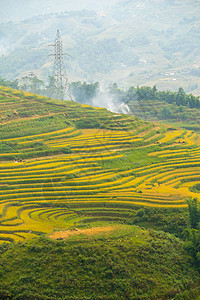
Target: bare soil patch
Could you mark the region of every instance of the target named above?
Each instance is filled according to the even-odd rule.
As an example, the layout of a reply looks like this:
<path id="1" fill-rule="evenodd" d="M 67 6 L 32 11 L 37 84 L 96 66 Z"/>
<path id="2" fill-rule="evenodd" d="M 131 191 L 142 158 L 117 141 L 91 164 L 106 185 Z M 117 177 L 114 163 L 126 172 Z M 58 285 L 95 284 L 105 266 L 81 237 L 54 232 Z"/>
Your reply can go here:
<path id="1" fill-rule="evenodd" d="M 85 229 L 77 229 L 73 230 L 59 231 L 53 232 L 49 237 L 53 239 L 68 238 L 69 236 L 76 235 L 84 234 L 85 235 L 94 235 L 100 233 L 112 231 L 116 229 L 118 227 L 116 226 L 109 226 L 105 227 L 97 227 Z"/>

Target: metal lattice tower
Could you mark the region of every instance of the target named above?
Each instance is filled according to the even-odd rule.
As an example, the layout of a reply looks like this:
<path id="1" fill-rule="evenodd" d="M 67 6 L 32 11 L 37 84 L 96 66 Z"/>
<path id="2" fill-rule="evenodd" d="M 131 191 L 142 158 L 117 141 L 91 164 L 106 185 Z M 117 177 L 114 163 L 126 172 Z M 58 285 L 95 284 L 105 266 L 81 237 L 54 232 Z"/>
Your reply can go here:
<path id="1" fill-rule="evenodd" d="M 63 53 L 62 40 L 58 29 L 55 40 L 55 42 L 51 45 L 49 45 L 54 47 L 54 53 L 50 55 L 55 57 L 54 58 L 54 63 L 52 75 L 52 91 L 51 96 L 53 96 L 58 99 L 62 99 L 63 100 L 67 95 L 71 98 L 69 93 L 69 89 L 68 80 L 64 63 L 64 59 L 63 58 L 65 54 Z"/>

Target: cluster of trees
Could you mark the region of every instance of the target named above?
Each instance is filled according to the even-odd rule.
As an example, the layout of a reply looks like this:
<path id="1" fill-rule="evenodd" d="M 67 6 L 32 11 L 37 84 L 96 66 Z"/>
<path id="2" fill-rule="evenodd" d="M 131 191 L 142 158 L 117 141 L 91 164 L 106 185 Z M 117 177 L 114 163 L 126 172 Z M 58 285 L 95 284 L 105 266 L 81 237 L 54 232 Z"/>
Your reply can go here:
<path id="1" fill-rule="evenodd" d="M 42 80 L 37 77 L 38 76 L 32 75 L 30 74 L 29 76 L 25 76 L 19 79 L 15 79 L 14 81 L 9 81 L 5 79 L 0 77 L 0 85 L 10 87 L 16 89 L 20 89 L 24 91 L 30 92 L 44 96 L 53 97 L 58 97 L 58 99 L 62 98 L 64 95 L 64 91 L 60 91 L 60 95 L 58 95 L 58 91 L 56 89 L 55 79 L 51 76 L 48 77 L 48 82 L 46 83 Z M 85 83 L 87 82 L 82 83 L 79 81 L 77 82 L 73 82 L 69 84 L 69 92 L 75 101 L 82 103 L 90 104 L 92 99 L 96 96 L 99 90 L 99 83 L 97 82 L 93 84 L 94 83 Z"/>
<path id="2" fill-rule="evenodd" d="M 179 106 L 182 105 L 182 106 L 186 106 L 190 108 L 200 108 L 200 102 L 199 97 L 196 97 L 191 94 L 189 94 L 189 95 L 184 92 L 183 88 L 179 88 L 178 92 L 174 92 L 168 91 L 158 92 L 156 95 L 156 99 L 165 101 L 166 102 L 171 104 L 174 103 Z"/>
<path id="3" fill-rule="evenodd" d="M 34 74 L 30 74 L 30 75 L 19 78 L 21 79 L 16 79 L 13 81 L 9 81 L 5 79 L 0 77 L 0 85 L 10 87 L 16 89 L 20 89 L 24 91 L 29 92 L 40 95 L 50 97 L 56 97 L 57 93 L 56 88 L 55 79 L 51 76 L 48 77 L 48 82 L 46 83 L 35 75 Z M 62 98 L 63 95 L 59 95 L 58 99 Z"/>
<path id="4" fill-rule="evenodd" d="M 21 78 L 19 82 L 18 80 L 18 84 L 20 88 L 21 89 L 25 91 L 31 92 L 37 94 L 43 94 L 45 89 L 46 91 L 48 88 L 49 87 L 45 85 L 44 81 L 41 80 L 36 77 L 38 76 L 25 76 Z"/>
<path id="5" fill-rule="evenodd" d="M 72 82 L 70 85 L 70 91 L 75 100 L 76 101 L 80 103 L 85 103 L 90 104 L 92 99 L 96 96 L 99 91 L 99 83 L 97 82 L 93 84 L 85 83 L 87 82 L 82 83 L 79 81 L 77 82 Z"/>
<path id="6" fill-rule="evenodd" d="M 10 81 L 5 79 L 1 77 L 0 78 L 0 84 L 1 86 L 5 86 L 10 87 L 14 89 L 19 89 L 19 80 L 17 79 L 13 80 L 15 81 Z"/>
<path id="7" fill-rule="evenodd" d="M 12 81 L 7 80 L 1 77 L 0 78 L 0 85 L 10 87 L 16 89 L 21 89 L 28 92 L 32 92 L 38 94 L 43 94 L 45 89 L 49 88 L 47 87 L 43 81 L 37 78 L 37 76 L 33 76 L 29 75 L 31 76 L 25 76 L 20 79 L 16 79 Z"/>
<path id="8" fill-rule="evenodd" d="M 123 102 L 128 104 L 134 101 L 147 100 L 163 101 L 169 104 L 174 104 L 178 106 L 183 106 L 191 108 L 200 108 L 200 99 L 191 94 L 186 94 L 181 86 L 177 92 L 169 91 L 159 91 L 155 85 L 153 88 L 145 86 L 140 87 L 136 87 L 136 88 L 132 86 L 125 90 L 119 88 L 115 82 L 107 88 L 107 92 L 119 102 L 117 103 Z M 13 81 L 9 81 L 3 78 L 0 78 L 0 85 L 7 86 L 17 89 L 22 89 L 22 90 L 50 97 L 55 97 L 54 93 L 55 89 L 55 81 L 53 77 L 49 76 L 47 84 L 35 76 L 29 75 Z M 91 83 L 82 83 L 80 81 L 76 82 L 69 83 L 69 90 L 72 97 L 75 101 L 82 103 L 91 104 L 94 97 L 96 97 L 100 87 L 99 82 Z"/>
<path id="9" fill-rule="evenodd" d="M 192 257 L 193 257 L 195 264 L 199 271 L 200 271 L 200 209 L 197 197 L 192 199 L 188 200 L 189 215 L 190 227 L 190 228 L 185 230 L 186 237 L 185 248 Z"/>
<path id="10" fill-rule="evenodd" d="M 186 106 L 190 108 L 200 108 L 200 101 L 199 97 L 196 97 L 191 94 L 187 95 L 181 86 L 178 91 L 179 92 L 167 91 L 158 91 L 156 86 L 152 87 L 154 88 L 144 86 L 135 88 L 136 87 L 131 87 L 126 91 L 119 89 L 116 83 L 108 87 L 110 93 L 115 95 L 118 99 L 126 103 L 128 103 L 132 101 L 141 100 L 153 100 L 164 101 L 170 104 L 175 104 L 179 106 Z"/>

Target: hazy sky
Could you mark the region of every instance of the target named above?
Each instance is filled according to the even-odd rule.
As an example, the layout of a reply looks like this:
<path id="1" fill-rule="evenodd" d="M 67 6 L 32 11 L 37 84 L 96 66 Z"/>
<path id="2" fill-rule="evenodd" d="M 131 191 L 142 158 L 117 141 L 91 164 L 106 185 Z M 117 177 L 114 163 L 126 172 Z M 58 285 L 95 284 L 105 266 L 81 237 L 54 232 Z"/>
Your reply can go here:
<path id="1" fill-rule="evenodd" d="M 69 10 L 95 9 L 104 9 L 119 1 L 117 0 L 5 0 L 0 0 L 0 21 L 16 21 L 37 15 L 41 14 L 59 12 Z"/>

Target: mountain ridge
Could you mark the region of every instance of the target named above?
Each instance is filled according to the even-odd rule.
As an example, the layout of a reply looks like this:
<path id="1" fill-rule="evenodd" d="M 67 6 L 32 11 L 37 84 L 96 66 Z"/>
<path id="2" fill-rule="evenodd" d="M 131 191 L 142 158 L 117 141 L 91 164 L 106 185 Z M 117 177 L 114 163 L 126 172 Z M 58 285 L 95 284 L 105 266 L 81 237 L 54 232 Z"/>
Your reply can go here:
<path id="1" fill-rule="evenodd" d="M 198 40 L 200 27 L 199 19 L 200 1 L 170 1 L 165 0 L 150 2 L 131 1 L 121 2 L 111 8 L 100 13 L 94 10 L 87 10 L 61 13 L 43 16 L 39 16 L 16 23 L 7 23 L 1 24 L 1 52 L 5 55 L 0 58 L 1 76 L 11 79 L 25 75 L 33 71 L 42 79 L 46 80 L 52 69 L 52 61 L 48 56 L 47 44 L 52 43 L 57 29 L 59 29 L 63 38 L 63 45 L 65 50 L 70 56 L 65 59 L 68 77 L 70 81 L 100 81 L 105 85 L 116 81 L 121 87 L 128 86 L 147 85 L 152 86 L 157 85 L 159 89 L 165 89 L 177 90 L 181 85 L 187 93 L 192 91 L 196 96 L 200 93 L 199 78 L 200 74 L 199 57 L 199 44 Z M 25 54 L 23 48 L 27 50 Z"/>

